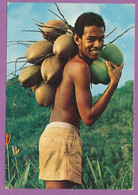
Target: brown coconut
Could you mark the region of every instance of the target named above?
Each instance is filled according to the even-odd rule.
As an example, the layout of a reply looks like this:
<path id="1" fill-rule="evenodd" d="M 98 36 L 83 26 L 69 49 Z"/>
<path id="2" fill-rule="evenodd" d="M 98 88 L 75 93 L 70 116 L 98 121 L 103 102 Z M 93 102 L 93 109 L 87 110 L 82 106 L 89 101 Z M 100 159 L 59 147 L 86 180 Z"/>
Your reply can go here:
<path id="1" fill-rule="evenodd" d="M 67 59 L 74 56 L 75 55 L 77 51 L 77 47 L 74 41 L 73 36 L 72 34 L 65 34 L 63 35 L 62 35 L 55 40 L 53 47 L 53 52 L 54 54 L 59 56 L 59 58 L 63 59 Z"/>
<path id="2" fill-rule="evenodd" d="M 43 80 L 47 82 L 48 83 L 52 83 L 56 82 L 57 83 L 61 78 L 62 73 L 64 65 L 65 64 L 63 60 L 59 59 L 58 56 L 52 55 L 54 56 L 51 56 L 43 61 L 42 65 L 41 66 L 41 73 Z"/>
<path id="3" fill-rule="evenodd" d="M 61 20 L 49 20 L 51 21 L 47 21 L 41 29 L 42 30 L 42 34 L 43 38 L 47 39 L 47 37 L 53 41 L 58 37 L 63 34 L 65 34 L 68 28 L 68 26 Z"/>
<path id="4" fill-rule="evenodd" d="M 34 86 L 42 81 L 41 71 L 41 67 L 37 65 L 32 65 L 27 67 L 24 69 L 23 69 L 18 78 L 19 81 L 23 87 L 28 88 Z"/>
<path id="5" fill-rule="evenodd" d="M 26 52 L 25 55 L 25 56 L 27 60 L 27 62 L 32 63 L 38 65 L 40 65 L 45 58 L 46 58 L 48 54 L 52 52 L 53 46 L 53 44 L 51 42 L 44 39 L 45 40 L 35 42 L 35 43 L 30 46 L 29 47 Z"/>
<path id="6" fill-rule="evenodd" d="M 48 84 L 43 81 L 37 86 L 37 87 L 35 91 L 35 95 L 37 103 L 42 106 L 47 107 L 53 104 L 56 90 L 56 87 L 53 85 Z"/>

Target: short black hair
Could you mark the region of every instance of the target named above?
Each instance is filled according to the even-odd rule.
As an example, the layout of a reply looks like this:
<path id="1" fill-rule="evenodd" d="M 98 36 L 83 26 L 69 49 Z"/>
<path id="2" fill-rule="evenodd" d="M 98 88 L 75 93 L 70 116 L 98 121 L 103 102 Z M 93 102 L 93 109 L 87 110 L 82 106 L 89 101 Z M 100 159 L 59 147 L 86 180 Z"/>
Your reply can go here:
<path id="1" fill-rule="evenodd" d="M 83 13 L 83 14 L 79 16 L 75 23 L 74 30 L 73 32 L 75 33 L 81 38 L 84 32 L 84 27 L 86 26 L 90 26 L 94 25 L 99 27 L 103 27 L 105 32 L 105 23 L 101 16 L 93 12 L 86 12 L 88 13 Z"/>

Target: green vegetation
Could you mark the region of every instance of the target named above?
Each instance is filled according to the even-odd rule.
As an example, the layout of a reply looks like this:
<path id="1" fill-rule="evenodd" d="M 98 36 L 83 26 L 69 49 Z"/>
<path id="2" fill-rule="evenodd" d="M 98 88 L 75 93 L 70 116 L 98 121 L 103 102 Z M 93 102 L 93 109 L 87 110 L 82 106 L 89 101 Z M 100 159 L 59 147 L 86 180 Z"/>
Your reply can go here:
<path id="1" fill-rule="evenodd" d="M 104 113 L 94 125 L 88 128 L 81 120 L 81 132 L 83 155 L 83 166 L 82 175 L 83 185 L 74 187 L 76 189 L 132 189 L 133 185 L 133 114 L 134 116 L 133 107 L 134 107 L 133 100 L 133 81 L 128 81 L 122 88 L 117 89 Z M 45 108 L 38 106 L 35 97 L 34 93 L 24 88 L 17 82 L 9 87 L 8 87 L 6 92 L 7 96 L 6 123 L 6 132 L 11 135 L 11 140 L 7 148 L 5 157 L 6 159 L 6 188 L 44 188 L 44 182 L 39 180 L 38 181 L 39 167 L 38 159 L 39 161 L 38 150 L 39 139 L 46 125 L 48 124 L 51 110 L 51 107 Z M 13 154 L 12 146 L 15 146 L 21 150 Z M 94 103 L 101 96 L 99 95 L 94 98 Z"/>

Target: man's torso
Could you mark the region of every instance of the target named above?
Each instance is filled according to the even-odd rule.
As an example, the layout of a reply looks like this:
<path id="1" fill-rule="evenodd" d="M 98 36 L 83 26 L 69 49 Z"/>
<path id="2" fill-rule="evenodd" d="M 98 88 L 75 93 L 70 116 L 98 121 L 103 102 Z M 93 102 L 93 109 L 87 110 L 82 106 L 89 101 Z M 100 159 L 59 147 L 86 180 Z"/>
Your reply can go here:
<path id="1" fill-rule="evenodd" d="M 77 106 L 75 92 L 75 88 L 74 83 L 72 78 L 72 74 L 74 71 L 74 67 L 77 63 L 77 66 L 79 66 L 79 62 L 80 60 L 82 64 L 82 59 L 81 59 L 77 56 L 76 56 L 68 62 L 65 66 L 63 72 L 63 76 L 60 84 L 58 88 L 57 89 L 55 97 L 53 109 L 51 115 L 50 122 L 58 121 L 62 122 L 66 122 L 71 124 L 75 126 L 79 129 L 80 125 L 80 115 Z M 77 77 L 79 76 L 76 71 L 76 75 Z"/>

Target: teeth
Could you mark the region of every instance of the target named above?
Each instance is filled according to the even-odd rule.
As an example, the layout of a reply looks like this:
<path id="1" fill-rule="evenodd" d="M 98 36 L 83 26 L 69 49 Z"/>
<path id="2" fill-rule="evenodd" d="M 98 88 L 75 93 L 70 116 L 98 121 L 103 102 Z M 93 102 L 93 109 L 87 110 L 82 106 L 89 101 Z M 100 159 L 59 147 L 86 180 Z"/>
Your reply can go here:
<path id="1" fill-rule="evenodd" d="M 91 51 L 95 54 L 99 54 L 101 52 L 97 51 L 93 51 L 95 50 Z"/>

